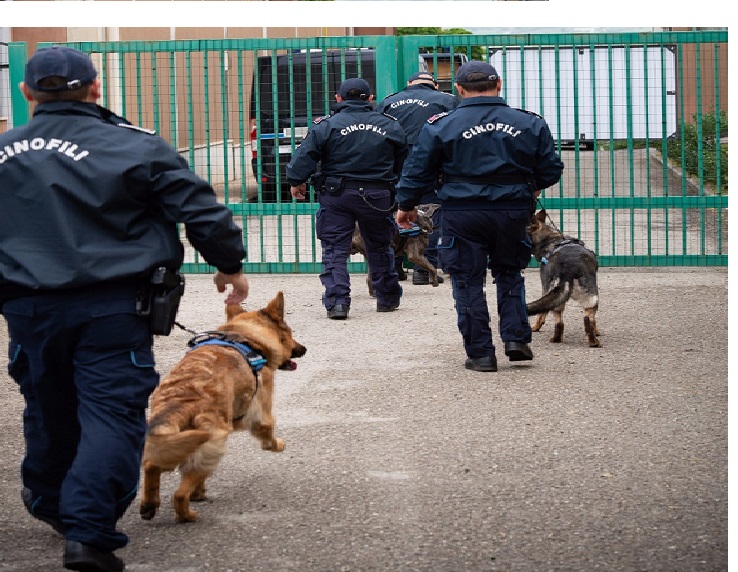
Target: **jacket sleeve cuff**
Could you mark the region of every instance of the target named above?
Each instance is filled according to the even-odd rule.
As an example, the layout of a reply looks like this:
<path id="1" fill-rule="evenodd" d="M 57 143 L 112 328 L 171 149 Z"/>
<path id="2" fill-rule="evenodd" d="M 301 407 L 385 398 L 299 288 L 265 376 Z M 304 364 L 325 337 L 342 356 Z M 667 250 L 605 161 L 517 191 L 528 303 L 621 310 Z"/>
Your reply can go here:
<path id="1" fill-rule="evenodd" d="M 225 267 L 219 267 L 218 270 L 223 273 L 226 274 L 235 274 L 242 270 L 242 266 L 240 262 L 238 265 L 231 266 Z"/>
<path id="2" fill-rule="evenodd" d="M 403 202 L 398 205 L 399 210 L 408 211 L 412 211 L 417 205 L 405 202 Z"/>

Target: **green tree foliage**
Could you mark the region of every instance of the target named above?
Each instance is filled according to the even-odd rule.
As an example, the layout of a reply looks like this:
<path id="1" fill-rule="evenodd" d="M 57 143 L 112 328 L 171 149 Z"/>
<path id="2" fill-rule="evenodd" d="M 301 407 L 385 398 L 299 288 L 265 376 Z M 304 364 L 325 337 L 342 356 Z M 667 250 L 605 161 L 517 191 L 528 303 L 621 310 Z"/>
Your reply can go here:
<path id="1" fill-rule="evenodd" d="M 717 186 L 719 173 L 720 187 L 717 191 L 721 194 L 728 191 L 728 157 L 727 144 L 718 141 L 718 128 L 720 137 L 725 137 L 728 133 L 727 115 L 723 110 L 718 113 L 710 113 L 702 115 L 701 128 L 701 134 L 698 125 L 698 116 L 693 114 L 693 122 L 683 124 L 683 137 L 682 131 L 678 131 L 674 141 L 669 141 L 667 154 L 670 159 L 680 165 L 692 176 L 700 177 L 700 157 L 702 162 L 702 175 L 704 182 Z M 699 149 L 701 143 L 701 154 Z"/>
<path id="2" fill-rule="evenodd" d="M 463 28 L 455 28 L 445 29 L 438 27 L 400 27 L 395 30 L 396 36 L 417 35 L 434 35 L 438 36 L 443 35 L 470 35 L 473 33 Z M 469 59 L 481 60 L 485 60 L 485 48 L 481 46 L 471 46 L 471 50 L 469 53 L 466 47 L 462 46 L 458 46 L 454 48 L 454 53 L 466 53 Z M 426 48 L 430 51 L 437 48 L 437 46 L 429 46 Z"/>

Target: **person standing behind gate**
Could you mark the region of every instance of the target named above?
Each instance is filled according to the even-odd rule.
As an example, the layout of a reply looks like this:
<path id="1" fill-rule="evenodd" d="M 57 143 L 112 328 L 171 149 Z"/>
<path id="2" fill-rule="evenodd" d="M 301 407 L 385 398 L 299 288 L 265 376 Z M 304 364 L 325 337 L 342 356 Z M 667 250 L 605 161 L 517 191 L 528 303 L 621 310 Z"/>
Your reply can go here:
<path id="1" fill-rule="evenodd" d="M 351 78 L 342 83 L 335 98 L 338 103 L 332 116 L 317 117 L 286 168 L 286 178 L 290 182 L 292 196 L 301 201 L 306 197 L 306 182 L 316 171 L 320 162 L 320 173 L 312 178 L 320 205 L 316 215 L 316 233 L 321 242 L 323 270 L 319 276 L 324 287 L 323 304 L 330 319 L 347 319 L 351 304 L 349 275 L 347 265 L 354 228 L 357 221 L 364 241 L 371 282 L 377 299 L 377 312 L 390 312 L 399 307 L 402 291 L 394 265 L 394 253 L 390 245 L 396 229 L 392 214 L 394 209 L 394 186 L 407 153 L 406 135 L 397 120 L 373 109 L 371 88 L 363 78 Z"/>
<path id="2" fill-rule="evenodd" d="M 467 356 L 465 368 L 488 373 L 498 370 L 484 288 L 486 269 L 490 269 L 496 285 L 500 336 L 510 361 L 532 360 L 531 331 L 525 307 L 525 287 L 521 270 L 527 267 L 531 256 L 531 247 L 526 228 L 534 208 L 537 193 L 559 181 L 564 165 L 555 151 L 553 138 L 545 120 L 534 113 L 509 107 L 500 95 L 502 82 L 494 67 L 485 62 L 473 60 L 460 65 L 454 82 L 461 101 L 455 110 L 431 118 L 421 132 L 411 154 L 405 163 L 397 194 L 399 205 L 397 220 L 401 227 L 410 227 L 417 217 L 416 207 L 422 194 L 442 170 L 443 181 L 438 194 L 442 202 L 440 256 L 443 268 L 451 278 L 459 328 Z"/>
<path id="3" fill-rule="evenodd" d="M 184 223 L 188 240 L 218 270 L 213 278 L 220 293 L 232 285 L 225 302 L 238 305 L 248 294 L 249 284 L 241 269 L 244 253 L 242 232 L 208 183 L 194 174 L 179 153 L 163 140 L 96 105 L 101 89 L 95 68 L 86 53 L 58 45 L 40 50 L 28 60 L 21 90 L 28 101 L 37 102 L 31 122 L 0 135 L 0 212 L 0 311 L 5 317 L 10 338 L 8 371 L 25 399 L 24 426 L 26 449 L 21 469 L 22 500 L 29 513 L 67 537 L 62 564 L 69 570 L 120 571 L 126 566 L 114 551 L 127 545 L 128 537 L 115 526 L 136 496 L 145 434 L 147 400 L 159 381 L 152 350 L 154 321 L 140 314 L 151 291 L 152 275 L 176 278 L 184 255 L 176 222 Z"/>
<path id="4" fill-rule="evenodd" d="M 435 78 L 428 72 L 417 72 L 410 77 L 404 90 L 388 96 L 378 104 L 377 111 L 390 114 L 399 121 L 406 133 L 410 153 L 422 127 L 428 119 L 436 114 L 452 110 L 458 105 L 458 99 L 454 96 L 438 90 Z M 433 266 L 438 267 L 437 246 L 438 231 L 434 230 L 428 237 L 428 245 L 425 250 L 425 256 Z M 414 265 L 412 283 L 416 285 L 429 285 L 430 279 L 428 271 L 416 265 Z M 420 199 L 420 204 L 440 204 L 436 191 L 435 184 Z M 395 266 L 400 278 L 404 280 L 403 257 L 395 258 Z M 437 229 L 440 223 L 440 211 L 436 210 L 432 217 L 433 226 Z M 443 278 L 438 276 L 439 283 L 443 282 Z"/>

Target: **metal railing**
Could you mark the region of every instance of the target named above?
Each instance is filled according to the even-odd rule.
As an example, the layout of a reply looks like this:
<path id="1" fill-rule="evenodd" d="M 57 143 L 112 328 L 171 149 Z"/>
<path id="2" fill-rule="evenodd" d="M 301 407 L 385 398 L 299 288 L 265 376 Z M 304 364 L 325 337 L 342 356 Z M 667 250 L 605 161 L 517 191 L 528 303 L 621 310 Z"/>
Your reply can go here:
<path id="1" fill-rule="evenodd" d="M 503 96 L 510 105 L 542 114 L 550 125 L 566 167 L 561 182 L 543 192 L 541 201 L 563 232 L 581 237 L 598 255 L 602 266 L 727 266 L 727 31 L 608 34 L 394 36 L 141 42 L 80 42 L 66 44 L 91 54 L 101 74 L 104 104 L 140 126 L 154 129 L 181 152 L 195 172 L 208 179 L 245 229 L 246 272 L 319 272 L 320 250 L 314 227 L 315 201 L 295 202 L 287 195 L 283 169 L 314 117 L 328 113 L 340 80 L 356 75 L 367 77 L 379 99 L 403 88 L 409 74 L 429 66 L 452 92 L 454 71 L 465 59 L 484 59 L 494 64 L 503 79 Z M 10 85 L 20 82 L 27 55 L 25 44 L 9 43 Z M 186 272 L 211 272 L 194 250 L 188 248 Z M 15 126 L 29 120 L 27 104 L 17 97 L 12 103 Z M 350 271 L 365 271 L 364 259 L 355 255 L 349 262 Z"/>

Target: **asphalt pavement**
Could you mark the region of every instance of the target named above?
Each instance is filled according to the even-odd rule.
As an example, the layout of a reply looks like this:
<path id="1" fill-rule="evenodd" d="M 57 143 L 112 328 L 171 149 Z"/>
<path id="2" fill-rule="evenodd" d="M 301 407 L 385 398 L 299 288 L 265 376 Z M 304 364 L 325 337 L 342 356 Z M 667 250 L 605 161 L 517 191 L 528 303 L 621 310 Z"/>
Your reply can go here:
<path id="1" fill-rule="evenodd" d="M 498 348 L 499 372 L 481 373 L 467 371 L 448 280 L 437 288 L 404 283 L 405 295 L 396 313 L 377 313 L 362 275 L 352 275 L 353 299 L 348 321 L 328 321 L 320 301 L 322 289 L 317 275 L 253 275 L 247 309 L 261 308 L 281 289 L 285 294 L 288 322 L 308 351 L 294 372 L 279 372 L 274 406 L 279 436 L 287 441 L 284 453 L 261 452 L 257 441 L 245 433 L 231 434 L 228 453 L 209 484 L 209 500 L 196 506 L 198 523 L 176 524 L 170 502 L 179 477 L 172 473 L 162 478 L 163 508 L 152 522 L 140 520 L 137 501 L 119 523 L 131 544 L 118 552 L 132 572 L 533 571 L 719 571 L 728 569 L 728 268 L 602 268 L 600 274 L 601 349 L 586 347 L 581 311 L 573 301 L 566 309 L 563 344 L 550 344 L 551 320 L 533 338 L 534 361 L 509 363 Z M 4 425 L 0 438 L 0 571 L 45 572 L 61 570 L 63 538 L 25 513 L 20 496 L 19 465 L 23 455 L 22 399 L 7 372 L 7 357 L 2 360 L 0 391 Z M 189 276 L 178 321 L 194 331 L 213 329 L 223 322 L 223 303 L 209 276 Z M 184 355 L 189 334 L 178 329 L 156 340 L 157 367 L 163 375 Z M 529 300 L 541 293 L 536 269 L 526 271 Z M 8 347 L 4 321 L 0 320 L 0 343 Z"/>

